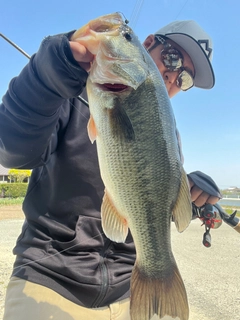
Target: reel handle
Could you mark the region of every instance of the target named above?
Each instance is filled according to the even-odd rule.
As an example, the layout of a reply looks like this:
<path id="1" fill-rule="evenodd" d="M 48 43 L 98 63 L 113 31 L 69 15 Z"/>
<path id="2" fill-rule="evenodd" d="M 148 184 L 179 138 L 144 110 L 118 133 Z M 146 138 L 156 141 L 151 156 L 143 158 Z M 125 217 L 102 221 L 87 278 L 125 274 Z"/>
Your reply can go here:
<path id="1" fill-rule="evenodd" d="M 211 247 L 211 236 L 209 230 L 208 230 L 204 233 L 203 237 L 203 241 L 202 241 L 204 246 L 208 248 Z"/>

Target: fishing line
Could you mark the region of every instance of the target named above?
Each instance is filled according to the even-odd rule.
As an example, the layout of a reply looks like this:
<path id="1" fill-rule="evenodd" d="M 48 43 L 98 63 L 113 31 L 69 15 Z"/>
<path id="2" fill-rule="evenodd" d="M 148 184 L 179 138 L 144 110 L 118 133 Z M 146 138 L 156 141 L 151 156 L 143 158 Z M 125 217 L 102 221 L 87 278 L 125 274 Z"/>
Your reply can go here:
<path id="1" fill-rule="evenodd" d="M 79 109 L 79 108 L 76 107 L 70 100 L 69 98 L 69 103 L 82 115 L 85 119 L 89 120 L 90 119 L 86 117 Z M 82 102 L 82 100 L 78 98 L 80 97 L 79 96 L 76 98 Z M 87 102 L 88 101 L 84 100 L 81 96 L 82 99 Z"/>
<path id="2" fill-rule="evenodd" d="M 133 30 L 136 25 L 137 21 L 139 17 L 140 12 L 142 8 L 142 6 L 144 2 L 144 0 L 137 0 L 135 3 L 135 4 L 132 14 L 130 18 L 130 23 L 133 28 Z"/>
<path id="3" fill-rule="evenodd" d="M 83 242 L 82 243 L 80 242 L 67 248 L 62 250 L 63 251 L 59 251 L 53 254 L 50 254 L 49 256 L 34 260 L 21 265 L 13 268 L 13 270 L 16 270 L 22 267 L 34 264 L 35 263 L 40 262 L 44 260 L 46 260 L 65 252 L 65 251 L 69 251 L 68 250 L 73 248 L 79 245 L 80 244 L 88 243 L 88 241 L 92 240 L 93 239 L 97 239 L 95 238 L 102 236 L 100 235 L 104 235 L 104 233 L 99 233 L 99 234 L 89 239 L 88 240 L 87 242 Z"/>
<path id="4" fill-rule="evenodd" d="M 176 20 L 186 5 L 189 0 L 186 0 L 184 4 L 177 15 L 174 20 Z"/>

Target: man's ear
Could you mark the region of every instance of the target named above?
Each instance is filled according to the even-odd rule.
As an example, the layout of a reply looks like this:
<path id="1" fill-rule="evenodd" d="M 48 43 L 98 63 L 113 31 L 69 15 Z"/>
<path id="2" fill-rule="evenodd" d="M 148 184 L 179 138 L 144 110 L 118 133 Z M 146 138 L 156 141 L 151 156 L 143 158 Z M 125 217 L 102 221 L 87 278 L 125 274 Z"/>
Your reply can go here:
<path id="1" fill-rule="evenodd" d="M 143 43 L 144 47 L 147 49 L 148 49 L 152 46 L 155 41 L 155 38 L 153 34 L 152 34 L 148 36 Z"/>

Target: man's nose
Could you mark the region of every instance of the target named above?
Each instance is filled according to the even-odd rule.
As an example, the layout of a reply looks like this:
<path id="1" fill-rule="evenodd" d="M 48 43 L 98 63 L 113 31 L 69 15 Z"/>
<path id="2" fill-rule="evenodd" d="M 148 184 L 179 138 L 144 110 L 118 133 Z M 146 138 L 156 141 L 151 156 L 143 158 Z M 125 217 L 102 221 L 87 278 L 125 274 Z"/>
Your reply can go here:
<path id="1" fill-rule="evenodd" d="M 178 76 L 178 72 L 176 71 L 166 71 L 165 73 L 164 71 L 164 75 L 163 78 L 166 84 L 167 86 L 167 84 L 170 85 L 175 84 L 176 86 L 176 81 Z"/>
<path id="2" fill-rule="evenodd" d="M 177 94 L 181 89 L 178 86 L 176 81 L 178 76 L 178 72 L 177 71 L 173 72 L 167 71 L 164 73 L 163 74 L 163 78 L 169 97 L 171 98 Z"/>

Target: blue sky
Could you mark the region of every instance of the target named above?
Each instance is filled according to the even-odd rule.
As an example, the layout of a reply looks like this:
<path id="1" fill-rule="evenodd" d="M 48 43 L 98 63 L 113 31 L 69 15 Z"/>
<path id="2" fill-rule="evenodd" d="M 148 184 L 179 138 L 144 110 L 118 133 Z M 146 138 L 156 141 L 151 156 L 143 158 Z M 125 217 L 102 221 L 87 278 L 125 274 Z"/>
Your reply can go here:
<path id="1" fill-rule="evenodd" d="M 106 0 L 77 1 L 43 0 L 38 2 L 27 0 L 11 0 L 2 2 L 1 9 L 0 32 L 9 38 L 30 55 L 37 51 L 41 41 L 46 36 L 77 29 L 90 20 L 99 16 L 118 11 L 122 12 L 130 22 L 131 26 L 141 41 L 161 27 L 175 20 L 196 20 L 211 36 L 214 43 L 213 66 L 217 82 L 212 90 L 203 90 L 195 88 L 186 93 L 182 92 L 172 99 L 172 103 L 182 140 L 186 172 L 200 170 L 211 176 L 222 189 L 231 186 L 240 186 L 240 90 L 239 61 L 240 49 L 239 42 L 240 20 L 239 15 L 240 5 L 238 0 L 205 0 L 201 1 L 191 0 L 124 0 L 120 1 Z M 0 96 L 2 97 L 7 89 L 9 81 L 20 72 L 24 65 L 28 62 L 26 58 L 0 37 Z"/>

